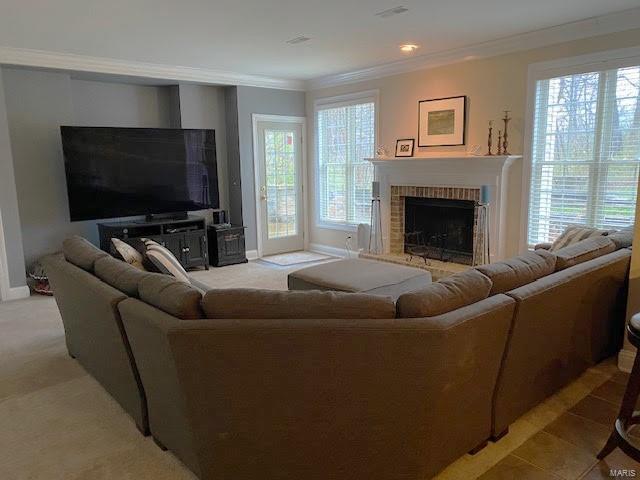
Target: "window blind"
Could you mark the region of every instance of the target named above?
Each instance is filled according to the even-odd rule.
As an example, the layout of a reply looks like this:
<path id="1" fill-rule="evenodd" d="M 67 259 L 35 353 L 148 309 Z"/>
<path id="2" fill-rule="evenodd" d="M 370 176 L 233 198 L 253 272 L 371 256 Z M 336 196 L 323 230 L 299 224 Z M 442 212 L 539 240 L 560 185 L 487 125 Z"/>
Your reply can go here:
<path id="1" fill-rule="evenodd" d="M 576 74 L 538 81 L 536 88 L 528 233 L 528 244 L 553 241 L 569 224 L 582 224 L 604 229 L 619 229 L 634 223 L 640 156 L 640 66 L 636 66 L 603 71 Z"/>
<path id="2" fill-rule="evenodd" d="M 353 225 L 370 222 L 371 196 L 371 185 L 373 178 L 373 164 L 363 159 L 373 157 L 375 140 L 375 102 L 371 100 L 363 100 L 358 103 L 343 105 L 324 105 L 317 110 L 317 205 L 319 212 L 319 220 L 320 224 Z"/>

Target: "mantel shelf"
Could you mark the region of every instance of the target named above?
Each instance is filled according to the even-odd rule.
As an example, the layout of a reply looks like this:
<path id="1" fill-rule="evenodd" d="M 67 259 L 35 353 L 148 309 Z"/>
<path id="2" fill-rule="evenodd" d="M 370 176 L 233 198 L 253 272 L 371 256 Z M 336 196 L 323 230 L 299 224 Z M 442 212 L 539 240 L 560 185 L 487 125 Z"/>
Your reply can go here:
<path id="1" fill-rule="evenodd" d="M 376 165 L 390 165 L 396 163 L 401 163 L 406 164 L 411 163 L 444 160 L 450 161 L 455 160 L 473 161 L 475 160 L 486 161 L 488 160 L 497 163 L 506 163 L 523 157 L 520 155 L 490 155 L 475 155 L 452 152 L 439 152 L 441 153 L 409 157 L 378 157 L 364 159 Z"/>

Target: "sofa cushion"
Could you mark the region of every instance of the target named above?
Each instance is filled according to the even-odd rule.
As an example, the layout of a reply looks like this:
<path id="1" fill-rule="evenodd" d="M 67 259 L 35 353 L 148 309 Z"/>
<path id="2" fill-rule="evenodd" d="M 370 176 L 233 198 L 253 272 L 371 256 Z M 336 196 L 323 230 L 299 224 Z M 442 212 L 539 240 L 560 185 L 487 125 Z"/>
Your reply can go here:
<path id="1" fill-rule="evenodd" d="M 79 236 L 73 236 L 63 241 L 63 253 L 66 260 L 76 266 L 92 273 L 96 260 L 110 255 L 107 253 L 99 249 L 85 239 Z"/>
<path id="2" fill-rule="evenodd" d="M 488 297 L 492 286 L 491 279 L 473 268 L 467 271 L 446 277 L 423 288 L 400 296 L 397 303 L 397 316 L 401 318 L 409 318 L 430 317 L 446 313 L 482 300 Z"/>
<path id="3" fill-rule="evenodd" d="M 630 225 L 632 226 L 626 227 L 619 231 L 609 235 L 606 237 L 612 240 L 616 246 L 616 249 L 628 248 L 632 246 L 634 233 L 634 225 Z"/>
<path id="4" fill-rule="evenodd" d="M 139 294 L 139 298 L 143 301 L 169 314 L 181 319 L 197 319 L 202 318 L 201 302 L 202 298 L 202 294 L 195 288 L 170 276 L 156 273 L 148 273 L 146 277 L 141 280 L 138 287 Z"/>
<path id="5" fill-rule="evenodd" d="M 219 319 L 359 319 L 395 318 L 395 304 L 390 298 L 381 296 L 364 294 L 327 291 L 285 291 L 254 289 L 221 289 L 208 291 L 203 298 L 202 305 L 206 318 Z"/>
<path id="6" fill-rule="evenodd" d="M 108 256 L 99 259 L 95 262 L 94 269 L 94 274 L 103 281 L 131 297 L 139 297 L 138 289 L 139 283 L 151 273 L 143 271 L 121 260 Z"/>
<path id="7" fill-rule="evenodd" d="M 543 249 L 530 252 L 502 261 L 477 267 L 475 268 L 490 279 L 493 285 L 489 294 L 492 295 L 509 291 L 548 275 L 555 272 L 556 256 Z"/>
<path id="8" fill-rule="evenodd" d="M 582 225 L 569 225 L 552 244 L 548 251 L 555 252 L 563 248 L 589 238 L 599 237 L 608 235 L 610 232 L 606 230 L 602 230 L 595 228 Z"/>
<path id="9" fill-rule="evenodd" d="M 609 237 L 599 236 L 600 237 L 589 238 L 569 246 L 563 248 L 555 252 L 557 257 L 556 266 L 556 272 L 590 260 L 615 251 L 617 246 Z"/>

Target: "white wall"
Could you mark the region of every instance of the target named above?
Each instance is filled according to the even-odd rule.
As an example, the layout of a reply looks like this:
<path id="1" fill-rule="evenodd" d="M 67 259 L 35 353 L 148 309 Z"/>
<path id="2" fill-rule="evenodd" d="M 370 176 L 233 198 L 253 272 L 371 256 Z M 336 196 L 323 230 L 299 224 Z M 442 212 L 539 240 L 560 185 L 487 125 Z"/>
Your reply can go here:
<path id="1" fill-rule="evenodd" d="M 461 95 L 468 95 L 467 145 L 463 147 L 444 147 L 416 148 L 415 155 L 435 151 L 463 151 L 474 145 L 480 145 L 485 151 L 487 140 L 487 124 L 490 119 L 501 129 L 502 110 L 509 109 L 513 118 L 509 125 L 510 153 L 522 154 L 528 67 L 532 63 L 600 51 L 640 45 L 640 29 L 618 33 L 480 60 L 463 62 L 374 80 L 307 92 L 306 106 L 309 117 L 309 128 L 308 157 L 310 162 L 315 162 L 315 119 L 313 114 L 314 102 L 320 98 L 377 89 L 379 93 L 379 138 L 377 144 L 386 146 L 390 151 L 394 151 L 396 139 L 407 138 L 417 138 L 419 100 Z M 520 247 L 521 199 L 521 169 L 519 165 L 511 171 L 509 207 L 507 214 L 507 238 L 506 255 L 516 254 Z M 312 243 L 344 248 L 347 232 L 320 228 L 314 225 L 315 212 L 311 211 L 310 239 Z M 315 198 L 315 168 L 309 168 L 309 199 Z"/>

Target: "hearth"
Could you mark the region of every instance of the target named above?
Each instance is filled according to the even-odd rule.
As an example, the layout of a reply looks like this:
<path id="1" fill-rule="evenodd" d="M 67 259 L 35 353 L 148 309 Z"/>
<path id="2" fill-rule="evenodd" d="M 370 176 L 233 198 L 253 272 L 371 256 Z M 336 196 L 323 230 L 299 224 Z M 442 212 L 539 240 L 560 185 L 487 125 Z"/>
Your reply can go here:
<path id="1" fill-rule="evenodd" d="M 425 262 L 429 259 L 473 265 L 474 251 L 475 215 L 476 202 L 472 200 L 467 200 L 440 198 L 431 198 L 404 196 L 404 252 L 410 256 L 423 258 Z"/>

